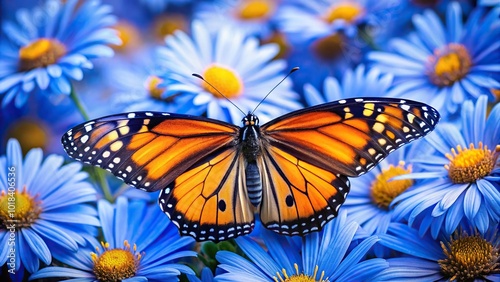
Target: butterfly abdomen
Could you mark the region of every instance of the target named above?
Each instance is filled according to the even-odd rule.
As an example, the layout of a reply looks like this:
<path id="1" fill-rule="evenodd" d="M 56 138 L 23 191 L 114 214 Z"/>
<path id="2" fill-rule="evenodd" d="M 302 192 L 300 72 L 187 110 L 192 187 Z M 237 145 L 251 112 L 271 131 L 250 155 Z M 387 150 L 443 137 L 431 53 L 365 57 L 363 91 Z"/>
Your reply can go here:
<path id="1" fill-rule="evenodd" d="M 253 206 L 257 207 L 260 203 L 262 199 L 262 186 L 260 174 L 258 166 L 255 162 L 248 163 L 245 171 L 246 177 L 246 185 L 248 193 L 249 199 Z"/>

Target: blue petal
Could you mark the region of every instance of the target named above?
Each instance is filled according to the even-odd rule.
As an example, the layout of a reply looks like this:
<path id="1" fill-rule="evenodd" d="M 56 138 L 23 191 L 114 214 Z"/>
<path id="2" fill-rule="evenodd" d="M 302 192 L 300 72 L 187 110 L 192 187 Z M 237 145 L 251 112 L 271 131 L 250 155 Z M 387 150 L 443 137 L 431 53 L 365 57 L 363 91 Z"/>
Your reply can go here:
<path id="1" fill-rule="evenodd" d="M 451 234 L 455 231 L 460 222 L 463 218 L 464 217 L 463 206 L 463 200 L 464 196 L 463 194 L 457 199 L 456 203 L 449 208 L 446 214 L 445 228 L 446 234 L 450 235 Z"/>
<path id="2" fill-rule="evenodd" d="M 38 68 L 36 72 L 36 81 L 40 89 L 44 90 L 48 87 L 50 79 L 49 80 L 49 76 L 45 68 Z"/>
<path id="3" fill-rule="evenodd" d="M 18 253 L 23 255 L 20 256 L 23 265 L 29 273 L 33 273 L 37 271 L 38 270 L 40 265 L 39 260 L 39 259 L 33 252 L 29 246 L 26 242 L 23 236 L 21 236 L 21 232 L 17 232 L 16 235 L 18 235 L 17 242 L 16 241 Z M 17 267 L 19 267 L 18 264 Z"/>
<path id="4" fill-rule="evenodd" d="M 20 231 L 27 244 L 39 259 L 41 259 L 44 263 L 48 265 L 50 264 L 52 259 L 50 251 L 45 243 L 41 237 L 30 228 L 22 228 Z"/>
<path id="5" fill-rule="evenodd" d="M 457 42 L 461 39 L 463 26 L 462 28 L 462 13 L 461 8 L 459 4 L 455 2 L 452 2 L 448 7 L 446 15 L 446 21 L 448 28 L 448 42 Z"/>
<path id="6" fill-rule="evenodd" d="M 349 272 L 353 265 L 358 264 L 363 257 L 365 257 L 368 251 L 379 239 L 377 236 L 372 236 L 364 240 L 349 253 L 335 271 L 334 275 L 330 277 L 333 281 L 348 281 L 349 279 L 341 278 L 344 276 L 349 275 Z M 377 270 L 381 271 L 382 269 Z"/>
<path id="7" fill-rule="evenodd" d="M 486 129 L 484 133 L 484 138 L 483 142 L 489 147 L 487 148 L 494 149 L 500 142 L 500 103 L 494 106 L 490 113 L 485 126 Z"/>
<path id="8" fill-rule="evenodd" d="M 423 15 L 413 15 L 413 21 L 415 28 L 418 33 L 421 40 L 425 42 L 429 50 L 434 50 L 445 45 L 444 30 L 443 26 L 436 14 L 432 11 L 426 10 Z"/>
<path id="9" fill-rule="evenodd" d="M 470 185 L 472 186 L 467 189 L 464 200 L 464 212 L 467 218 L 472 219 L 475 217 L 481 206 L 482 200 L 482 198 L 478 190 L 476 185 Z"/>
<path id="10" fill-rule="evenodd" d="M 236 240 L 237 244 L 250 259 L 255 262 L 258 262 L 259 266 L 262 270 L 267 276 L 272 277 L 276 274 L 276 272 L 281 270 L 281 267 L 277 265 L 275 261 L 271 259 L 271 257 L 256 243 L 252 240 L 245 237 L 237 237 Z"/>
<path id="11" fill-rule="evenodd" d="M 229 272 L 224 274 L 218 275 L 216 276 L 215 281 L 269 281 L 270 278 L 275 276 L 277 272 L 280 272 L 281 270 L 278 266 L 273 264 L 272 268 L 268 274 L 268 270 L 263 269 L 264 273 L 254 265 L 236 254 L 226 251 L 220 251 L 216 253 L 216 258 L 220 263 L 218 267 L 225 270 Z M 266 265 L 266 261 L 257 260 L 260 267 L 269 268 L 269 265 Z M 235 278 L 236 276 L 236 280 L 230 280 Z"/>
<path id="12" fill-rule="evenodd" d="M 14 73 L 16 74 L 12 74 L 0 80 L 0 93 L 4 93 L 5 92 L 16 85 L 22 82 L 23 81 L 24 73 Z"/>
<path id="13" fill-rule="evenodd" d="M 115 224 L 114 215 L 114 209 L 113 207 L 108 201 L 104 200 L 100 200 L 98 203 L 98 209 L 99 217 L 101 222 L 103 235 L 105 240 L 110 244 L 114 244 L 114 228 Z"/>
<path id="14" fill-rule="evenodd" d="M 74 239 L 64 232 L 61 232 L 61 228 L 54 224 L 45 220 L 39 219 L 36 224 L 32 225 L 33 230 L 39 234 L 43 234 L 44 237 L 47 238 L 63 247 L 73 251 L 78 251 L 78 246 Z"/>
<path id="15" fill-rule="evenodd" d="M 78 278 L 89 278 L 88 281 L 90 282 L 95 281 L 96 277 L 93 273 L 87 272 L 81 270 L 61 267 L 46 267 L 31 275 L 30 280 L 45 278 L 65 277 Z"/>
<path id="16" fill-rule="evenodd" d="M 15 105 L 18 109 L 19 108 L 23 107 L 26 103 L 29 97 L 29 93 L 23 90 L 24 91 L 19 91 L 19 92 L 15 99 Z M 25 83 L 23 86 L 26 85 Z"/>
<path id="17" fill-rule="evenodd" d="M 114 237 L 111 242 L 109 242 L 112 248 L 119 248 L 123 246 L 124 242 L 127 238 L 127 229 L 129 228 L 128 223 L 129 219 L 128 218 L 128 200 L 123 197 L 119 197 L 116 202 L 115 207 L 115 214 L 114 212 L 115 220 L 114 218 L 115 225 L 110 227 L 113 228 L 113 233 Z M 110 238 L 105 238 L 108 239 Z"/>

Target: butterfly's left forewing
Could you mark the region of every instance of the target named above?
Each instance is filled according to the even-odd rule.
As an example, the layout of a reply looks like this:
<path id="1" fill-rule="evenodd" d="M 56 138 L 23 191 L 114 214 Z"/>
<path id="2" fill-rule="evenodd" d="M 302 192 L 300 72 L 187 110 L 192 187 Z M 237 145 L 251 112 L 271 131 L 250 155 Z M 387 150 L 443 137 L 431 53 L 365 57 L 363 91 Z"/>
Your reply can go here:
<path id="1" fill-rule="evenodd" d="M 62 144 L 69 156 L 75 159 L 107 170 L 128 184 L 147 191 L 156 191 L 165 187 L 200 159 L 220 149 L 234 147 L 237 142 L 239 127 L 205 118 L 163 113 L 143 112 L 113 115 L 90 121 L 75 127 L 62 136 Z"/>

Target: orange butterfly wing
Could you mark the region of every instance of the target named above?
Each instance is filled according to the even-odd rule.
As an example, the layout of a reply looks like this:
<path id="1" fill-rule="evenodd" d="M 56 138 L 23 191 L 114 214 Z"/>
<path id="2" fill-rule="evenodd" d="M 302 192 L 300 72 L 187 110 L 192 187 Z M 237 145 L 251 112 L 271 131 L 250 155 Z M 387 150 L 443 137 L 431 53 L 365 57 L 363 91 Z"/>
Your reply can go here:
<path id="1" fill-rule="evenodd" d="M 170 185 L 162 191 L 159 197 L 159 203 L 162 211 L 168 215 L 183 235 L 189 235 L 200 241 L 211 240 L 217 242 L 250 233 L 254 226 L 254 211 L 249 202 L 245 182 L 245 162 L 237 147 L 215 152 L 197 163 L 180 176 Z"/>
<path id="2" fill-rule="evenodd" d="M 68 131 L 62 138 L 63 147 L 70 157 L 92 165 L 106 169 L 125 182 L 140 189 L 148 191 L 156 191 L 167 186 L 199 160 L 221 149 L 234 147 L 238 142 L 239 127 L 228 124 L 199 117 L 162 113 L 139 112 L 114 115 L 87 122 Z"/>
<path id="3" fill-rule="evenodd" d="M 261 168 L 263 192 L 260 214 L 261 220 L 265 227 L 281 234 L 290 235 L 303 235 L 315 231 L 320 231 L 324 224 L 336 216 L 339 209 L 349 191 L 349 182 L 346 176 L 336 174 L 310 164 L 276 147 L 268 147 L 261 159 Z"/>
<path id="4" fill-rule="evenodd" d="M 439 119 L 439 115 L 437 111 L 428 105 L 414 101 L 385 98 L 356 98 L 327 103 L 293 112 L 278 118 L 262 126 L 262 139 L 266 140 L 268 146 L 274 146 L 312 164 L 332 172 L 348 176 L 358 176 L 367 172 L 394 150 L 414 140 L 424 136 L 433 130 Z"/>
<path id="5" fill-rule="evenodd" d="M 421 137 L 433 130 L 439 119 L 439 114 L 435 109 L 422 103 L 388 98 L 357 98 L 328 103 L 293 112 L 278 118 L 262 126 L 261 133 L 263 156 L 259 160 L 263 183 L 263 196 L 260 213 L 264 226 L 281 234 L 302 235 L 320 229 L 328 221 L 336 215 L 339 208 L 343 203 L 349 191 L 349 182 L 346 176 L 358 176 L 366 173 L 390 153 L 401 146 Z"/>

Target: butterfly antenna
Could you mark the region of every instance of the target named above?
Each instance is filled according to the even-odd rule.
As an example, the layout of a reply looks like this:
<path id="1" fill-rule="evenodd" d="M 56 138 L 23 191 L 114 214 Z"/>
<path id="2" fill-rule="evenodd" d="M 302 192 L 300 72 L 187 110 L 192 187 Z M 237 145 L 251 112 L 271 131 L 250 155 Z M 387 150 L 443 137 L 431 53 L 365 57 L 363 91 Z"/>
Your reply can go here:
<path id="1" fill-rule="evenodd" d="M 270 90 L 265 96 L 258 104 L 254 109 L 252 112 L 252 115 L 255 111 L 261 104 L 276 88 L 289 76 L 294 72 L 300 69 L 298 68 L 300 67 L 293 67 L 286 76 Z"/>
<path id="2" fill-rule="evenodd" d="M 239 111 L 243 113 L 243 115 L 245 115 L 247 114 L 243 111 L 234 103 L 221 92 L 209 82 L 203 78 L 200 74 L 193 73 L 192 75 L 202 80 L 214 89 L 223 97 L 239 110 Z"/>

